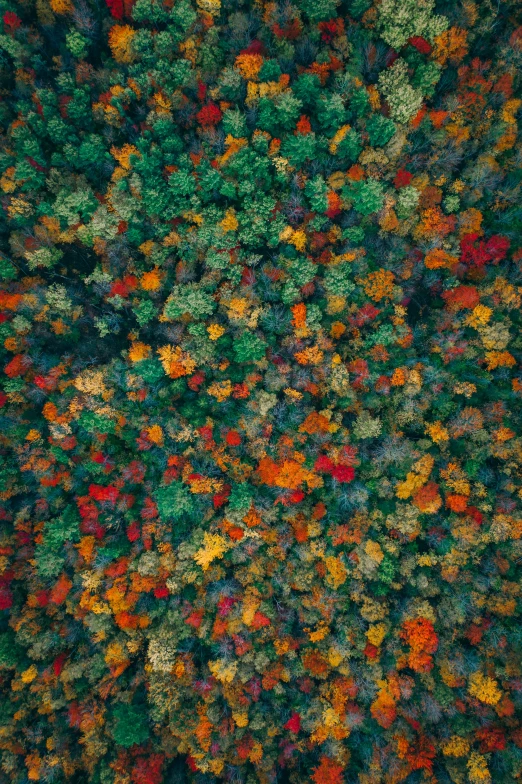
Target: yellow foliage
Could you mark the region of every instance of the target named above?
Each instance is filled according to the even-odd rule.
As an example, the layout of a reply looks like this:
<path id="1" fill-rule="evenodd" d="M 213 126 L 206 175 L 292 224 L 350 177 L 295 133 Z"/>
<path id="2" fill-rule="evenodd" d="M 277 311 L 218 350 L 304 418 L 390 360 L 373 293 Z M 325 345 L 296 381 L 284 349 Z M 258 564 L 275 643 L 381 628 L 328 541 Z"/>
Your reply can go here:
<path id="1" fill-rule="evenodd" d="M 459 215 L 459 226 L 461 235 L 472 233 L 483 235 L 482 223 L 483 217 L 481 211 L 475 208 L 470 208 Z"/>
<path id="2" fill-rule="evenodd" d="M 136 32 L 133 28 L 128 25 L 114 25 L 109 32 L 109 45 L 113 56 L 116 61 L 120 63 L 130 63 L 134 58 L 134 54 L 132 46 L 132 42 Z"/>
<path id="3" fill-rule="evenodd" d="M 338 558 L 333 556 L 329 556 L 324 560 L 328 571 L 328 574 L 326 580 L 329 585 L 335 589 L 335 590 L 346 582 L 348 576 L 348 572 L 342 561 Z"/>
<path id="4" fill-rule="evenodd" d="M 472 312 L 465 320 L 465 324 L 474 328 L 478 328 L 486 325 L 489 321 L 493 312 L 491 308 L 481 304 L 479 304 L 474 308 Z"/>
<path id="5" fill-rule="evenodd" d="M 293 232 L 292 236 L 289 241 L 298 251 L 304 251 L 306 247 L 306 233 L 302 230 L 297 230 Z"/>
<path id="6" fill-rule="evenodd" d="M 519 109 L 522 104 L 522 100 L 514 98 L 507 101 L 502 108 L 502 119 L 505 123 L 512 124 L 516 124 L 516 120 L 515 116 Z"/>
<path id="7" fill-rule="evenodd" d="M 141 278 L 140 284 L 143 289 L 147 291 L 157 291 L 161 286 L 161 276 L 159 270 L 156 268 L 152 270 L 144 273 Z"/>
<path id="8" fill-rule="evenodd" d="M 327 313 L 330 315 L 335 315 L 342 312 L 345 308 L 347 304 L 347 301 L 345 297 L 337 295 L 329 295 L 327 298 Z"/>
<path id="9" fill-rule="evenodd" d="M 279 238 L 281 242 L 286 242 L 293 245 L 299 251 L 304 251 L 306 247 L 306 233 L 302 230 L 293 230 L 289 225 L 279 233 Z"/>
<path id="10" fill-rule="evenodd" d="M 138 362 L 143 360 L 149 357 L 152 350 L 150 346 L 141 342 L 133 342 L 129 351 L 129 359 L 133 362 Z"/>
<path id="11" fill-rule="evenodd" d="M 147 241 L 143 243 L 139 246 L 139 250 L 147 257 L 151 255 L 154 249 L 155 244 L 153 240 L 147 240 Z"/>
<path id="12" fill-rule="evenodd" d="M 456 735 L 453 735 L 450 739 L 443 743 L 442 749 L 445 756 L 458 757 L 466 756 L 470 748 L 469 743 L 466 739 Z"/>
<path id="13" fill-rule="evenodd" d="M 486 758 L 482 755 L 476 752 L 472 752 L 468 761 L 467 764 L 469 780 L 471 784 L 489 784 L 492 780 L 487 764 Z"/>
<path id="14" fill-rule="evenodd" d="M 193 373 L 196 367 L 196 363 L 187 352 L 185 352 L 178 346 L 165 345 L 157 351 L 164 369 L 167 374 L 172 378 L 179 378 Z"/>
<path id="15" fill-rule="evenodd" d="M 250 303 L 246 298 L 236 297 L 231 299 L 228 305 L 228 315 L 229 319 L 233 320 L 237 320 L 245 317 L 249 307 Z"/>
<path id="16" fill-rule="evenodd" d="M 50 0 L 50 6 L 52 11 L 56 14 L 62 15 L 67 13 L 71 13 L 74 9 L 74 7 L 71 0 Z"/>
<path id="17" fill-rule="evenodd" d="M 439 420 L 433 423 L 426 426 L 426 433 L 430 436 L 431 440 L 435 443 L 445 442 L 449 440 L 449 434 L 447 430 Z"/>
<path id="18" fill-rule="evenodd" d="M 148 437 L 151 441 L 159 446 L 163 445 L 163 432 L 161 426 L 156 424 L 147 428 L 146 432 L 147 432 Z"/>
<path id="19" fill-rule="evenodd" d="M 209 336 L 210 340 L 214 341 L 223 335 L 226 331 L 224 327 L 218 324 L 212 324 L 207 327 L 207 332 Z"/>
<path id="20" fill-rule="evenodd" d="M 371 625 L 367 631 L 366 634 L 369 643 L 379 648 L 384 638 L 386 635 L 387 631 L 386 627 L 384 623 L 377 623 Z"/>
<path id="21" fill-rule="evenodd" d="M 207 388 L 207 393 L 216 398 L 218 402 L 224 402 L 232 393 L 233 388 L 230 380 L 227 380 L 219 382 L 215 382 Z"/>
<path id="22" fill-rule="evenodd" d="M 515 358 L 507 351 L 487 351 L 485 356 L 487 363 L 487 370 L 491 371 L 499 367 L 512 367 L 517 364 Z"/>
<path id="23" fill-rule="evenodd" d="M 105 655 L 105 661 L 110 667 L 128 662 L 128 656 L 121 643 L 113 640 L 108 646 Z"/>
<path id="24" fill-rule="evenodd" d="M 239 225 L 235 213 L 233 209 L 228 209 L 225 216 L 219 225 L 220 225 L 224 233 L 231 231 L 236 231 Z"/>
<path id="25" fill-rule="evenodd" d="M 339 144 L 350 130 L 350 125 L 343 125 L 335 134 L 331 140 L 329 146 L 329 150 L 331 154 L 335 154 L 337 150 Z"/>
<path id="26" fill-rule="evenodd" d="M 390 296 L 392 292 L 394 283 L 394 274 L 390 270 L 380 269 L 374 272 L 373 272 L 368 275 L 364 284 L 364 288 L 365 292 L 373 301 L 378 302 L 385 298 Z"/>
<path id="27" fill-rule="evenodd" d="M 197 5 L 200 10 L 209 14 L 212 16 L 218 16 L 221 8 L 221 4 L 220 0 L 197 0 Z"/>
<path id="28" fill-rule="evenodd" d="M 261 761 L 263 757 L 263 747 L 259 741 L 255 741 L 251 750 L 249 756 L 250 761 L 255 764 Z"/>
<path id="29" fill-rule="evenodd" d="M 409 472 L 405 480 L 397 485 L 396 491 L 396 495 L 400 500 L 405 500 L 412 496 L 425 482 L 425 479 L 421 476 L 413 472 Z"/>
<path id="30" fill-rule="evenodd" d="M 232 717 L 237 727 L 243 728 L 247 726 L 249 722 L 248 715 L 248 711 L 235 711 L 232 713 Z"/>
<path id="31" fill-rule="evenodd" d="M 16 171 L 15 167 L 9 167 L 5 172 L 0 179 L 0 187 L 4 193 L 9 193 L 13 192 L 16 188 L 16 184 L 14 180 L 15 171 Z"/>
<path id="32" fill-rule="evenodd" d="M 380 564 L 384 557 L 381 546 L 378 542 L 372 540 L 368 540 L 365 546 L 365 552 L 375 563 Z"/>
<path id="33" fill-rule="evenodd" d="M 298 352 L 294 355 L 298 363 L 302 365 L 317 365 L 321 363 L 323 359 L 324 355 L 322 351 L 316 346 L 312 346 L 307 348 L 302 351 Z"/>
<path id="34" fill-rule="evenodd" d="M 263 57 L 259 54 L 244 53 L 237 56 L 235 61 L 235 65 L 245 80 L 257 80 L 258 74 L 263 62 Z"/>
<path id="35" fill-rule="evenodd" d="M 485 675 L 478 670 L 469 677 L 468 690 L 470 694 L 478 699 L 482 702 L 489 705 L 496 705 L 502 697 L 502 693 L 498 687 L 496 680 Z"/>
<path id="36" fill-rule="evenodd" d="M 222 683 L 231 683 L 234 679 L 238 665 L 237 661 L 228 662 L 222 659 L 221 660 L 209 661 L 209 668 L 213 676 Z"/>
<path id="37" fill-rule="evenodd" d="M 110 151 L 113 156 L 124 170 L 128 171 L 131 169 L 130 156 L 133 155 L 137 157 L 141 157 L 141 154 L 135 146 L 130 144 L 125 144 L 120 148 L 113 146 Z"/>
<path id="38" fill-rule="evenodd" d="M 451 254 L 439 248 L 436 248 L 429 251 L 426 255 L 424 262 L 425 266 L 429 269 L 447 268 L 450 269 L 458 263 L 458 257 Z"/>
<path id="39" fill-rule="evenodd" d="M 307 628 L 304 629 L 308 635 L 311 642 L 318 642 L 322 640 L 329 634 L 330 630 L 328 625 L 322 620 L 317 626 L 317 628 L 313 631 Z"/>
<path id="40" fill-rule="evenodd" d="M 21 679 L 22 683 L 27 684 L 31 683 L 38 675 L 38 671 L 35 665 L 33 663 L 28 669 L 21 673 Z"/>
<path id="41" fill-rule="evenodd" d="M 30 203 L 23 199 L 12 197 L 10 203 L 8 206 L 8 212 L 9 218 L 13 219 L 19 217 L 29 217 L 32 213 L 32 209 Z"/>
<path id="42" fill-rule="evenodd" d="M 434 50 L 432 57 L 441 65 L 445 65 L 448 60 L 453 61 L 459 61 L 465 56 L 468 50 L 466 41 L 467 37 L 467 30 L 455 27 L 451 27 L 436 37 Z"/>
<path id="43" fill-rule="evenodd" d="M 198 550 L 194 556 L 194 561 L 206 571 L 211 563 L 217 559 L 221 559 L 226 551 L 230 548 L 230 543 L 218 534 L 211 534 L 205 531 L 203 547 Z"/>

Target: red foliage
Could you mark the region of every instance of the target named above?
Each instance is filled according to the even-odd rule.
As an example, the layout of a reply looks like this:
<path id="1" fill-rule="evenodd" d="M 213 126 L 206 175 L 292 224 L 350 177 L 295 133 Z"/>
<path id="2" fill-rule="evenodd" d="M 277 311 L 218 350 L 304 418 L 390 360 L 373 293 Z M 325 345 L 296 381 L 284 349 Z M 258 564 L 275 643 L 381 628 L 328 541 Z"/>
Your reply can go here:
<path id="1" fill-rule="evenodd" d="M 199 628 L 202 622 L 203 618 L 203 610 L 198 610 L 190 613 L 186 619 L 185 618 L 185 623 L 195 628 Z"/>
<path id="2" fill-rule="evenodd" d="M 413 177 L 412 173 L 411 173 L 405 169 L 399 169 L 395 177 L 394 182 L 394 187 L 398 189 L 405 186 L 409 185 Z"/>
<path id="3" fill-rule="evenodd" d="M 331 19 L 327 21 L 320 22 L 318 26 L 321 33 L 321 39 L 329 44 L 338 33 L 338 24 L 336 19 Z"/>
<path id="4" fill-rule="evenodd" d="M 9 34 L 13 35 L 14 31 L 21 26 L 21 20 L 13 11 L 8 11 L 4 14 L 3 19 L 5 30 Z"/>
<path id="5" fill-rule="evenodd" d="M 372 659 L 378 658 L 379 654 L 379 648 L 372 644 L 368 642 L 365 647 L 363 653 L 367 658 Z"/>
<path id="6" fill-rule="evenodd" d="M 130 542 L 136 542 L 140 537 L 140 527 L 138 521 L 133 521 L 127 528 L 126 533 L 127 537 Z"/>
<path id="7" fill-rule="evenodd" d="M 202 109 L 197 113 L 196 118 L 199 124 L 203 126 L 214 126 L 218 124 L 222 117 L 222 113 L 217 104 L 211 102 L 202 107 Z"/>
<path id="8" fill-rule="evenodd" d="M 132 275 L 127 275 L 122 280 L 114 282 L 111 287 L 110 293 L 110 297 L 118 295 L 123 298 L 125 298 L 137 287 L 138 283 L 138 279 Z"/>
<path id="9" fill-rule="evenodd" d="M 314 469 L 317 471 L 330 473 L 335 467 L 333 462 L 330 458 L 325 455 L 322 455 L 317 458 L 314 465 Z"/>
<path id="10" fill-rule="evenodd" d="M 162 778 L 162 769 L 164 761 L 164 755 L 158 754 L 153 754 L 147 757 L 141 757 L 136 760 L 136 763 L 131 773 L 131 781 L 135 784 L 161 784 Z"/>
<path id="11" fill-rule="evenodd" d="M 265 47 L 262 41 L 255 39 L 245 48 L 241 50 L 241 54 L 264 54 L 265 50 Z"/>
<path id="12" fill-rule="evenodd" d="M 92 484 L 89 487 L 89 496 L 99 502 L 109 502 L 113 504 L 115 503 L 119 495 L 119 490 L 113 485 L 104 486 L 100 485 Z"/>
<path id="13" fill-rule="evenodd" d="M 326 214 L 328 218 L 333 219 L 341 214 L 341 208 L 342 204 L 340 196 L 336 192 L 332 191 L 327 195 L 328 207 L 325 214 Z"/>
<path id="14" fill-rule="evenodd" d="M 4 369 L 5 374 L 10 378 L 13 378 L 21 376 L 31 364 L 31 359 L 24 354 L 16 354 Z"/>
<path id="15" fill-rule="evenodd" d="M 294 40 L 298 38 L 301 32 L 301 22 L 296 18 L 289 23 L 283 27 L 276 23 L 272 28 L 272 31 L 277 38 L 285 38 L 288 40 Z"/>
<path id="16" fill-rule="evenodd" d="M 432 49 L 431 45 L 427 40 L 420 36 L 414 36 L 408 39 L 408 43 L 418 50 L 420 53 L 428 55 L 431 53 Z"/>
<path id="17" fill-rule="evenodd" d="M 266 615 L 259 611 L 256 611 L 251 626 L 253 629 L 257 630 L 261 628 L 266 627 L 271 625 L 271 621 Z"/>
<path id="18" fill-rule="evenodd" d="M 186 759 L 187 765 L 192 772 L 197 772 L 198 770 L 196 763 L 194 759 L 191 755 L 188 755 Z"/>
<path id="19" fill-rule="evenodd" d="M 60 653 L 54 660 L 53 665 L 53 669 L 54 675 L 58 677 L 61 673 L 65 664 L 67 657 L 67 653 Z"/>
<path id="20" fill-rule="evenodd" d="M 13 596 L 12 591 L 8 588 L 3 585 L 0 589 L 0 610 L 5 610 L 10 609 L 13 603 Z"/>
<path id="21" fill-rule="evenodd" d="M 437 649 L 438 645 L 438 637 L 434 629 L 432 621 L 423 617 L 419 617 L 412 619 L 406 620 L 403 625 L 400 635 L 406 642 L 410 646 L 415 650 L 430 654 L 434 653 Z"/>
<path id="22" fill-rule="evenodd" d="M 197 90 L 198 99 L 202 101 L 204 100 L 206 96 L 207 88 L 206 84 L 204 83 L 200 80 L 198 80 L 198 92 Z"/>
<path id="23" fill-rule="evenodd" d="M 241 437 L 236 430 L 230 430 L 226 435 L 225 439 L 228 445 L 233 446 L 239 446 L 241 443 Z"/>
<path id="24" fill-rule="evenodd" d="M 305 135 L 311 132 L 311 125 L 309 120 L 306 115 L 301 115 L 301 116 L 296 126 L 296 132 L 302 135 Z"/>
<path id="25" fill-rule="evenodd" d="M 478 267 L 482 266 L 491 261 L 497 263 L 506 257 L 510 244 L 508 239 L 499 235 L 493 235 L 487 242 L 481 241 L 477 243 L 478 235 L 475 233 L 465 234 L 461 241 L 461 261 Z"/>
<path id="26" fill-rule="evenodd" d="M 424 769 L 431 772 L 433 764 L 433 760 L 437 754 L 434 746 L 428 738 L 421 736 L 418 741 L 413 747 L 411 751 L 406 754 L 406 758 L 413 770 L 419 770 Z"/>
<path id="27" fill-rule="evenodd" d="M 466 512 L 473 520 L 477 525 L 481 525 L 483 521 L 483 516 L 481 512 L 477 508 L 473 506 L 467 506 Z"/>
<path id="28" fill-rule="evenodd" d="M 110 12 L 113 17 L 118 20 L 122 20 L 124 16 L 124 5 L 123 0 L 106 0 L 107 7 L 108 7 Z"/>
<path id="29" fill-rule="evenodd" d="M 314 769 L 314 773 L 312 776 L 313 781 L 317 784 L 342 784 L 344 768 L 333 760 L 325 756 L 321 757 L 320 765 Z"/>
<path id="30" fill-rule="evenodd" d="M 198 371 L 187 381 L 189 388 L 193 391 L 198 391 L 199 387 L 202 383 L 204 381 L 205 375 L 202 371 Z"/>
<path id="31" fill-rule="evenodd" d="M 353 481 L 355 474 L 355 470 L 350 466 L 338 465 L 333 468 L 331 472 L 332 477 L 339 482 L 345 483 Z"/>
<path id="32" fill-rule="evenodd" d="M 478 729 L 475 733 L 477 740 L 481 741 L 480 746 L 480 750 L 481 754 L 504 750 L 506 746 L 506 741 L 504 732 L 501 728 L 489 726 Z"/>
<path id="33" fill-rule="evenodd" d="M 474 309 L 479 304 L 480 298 L 478 291 L 474 286 L 468 286 L 462 285 L 454 289 L 451 289 L 443 293 L 442 297 L 448 304 L 457 310 L 460 309 Z"/>
<path id="34" fill-rule="evenodd" d="M 54 604 L 59 605 L 63 603 L 72 587 L 72 582 L 68 579 L 66 575 L 62 574 L 55 585 L 53 587 L 50 594 L 50 602 Z"/>
<path id="35" fill-rule="evenodd" d="M 301 725 L 301 721 L 300 714 L 296 712 L 294 712 L 289 720 L 285 723 L 284 728 L 294 733 L 298 733 Z"/>

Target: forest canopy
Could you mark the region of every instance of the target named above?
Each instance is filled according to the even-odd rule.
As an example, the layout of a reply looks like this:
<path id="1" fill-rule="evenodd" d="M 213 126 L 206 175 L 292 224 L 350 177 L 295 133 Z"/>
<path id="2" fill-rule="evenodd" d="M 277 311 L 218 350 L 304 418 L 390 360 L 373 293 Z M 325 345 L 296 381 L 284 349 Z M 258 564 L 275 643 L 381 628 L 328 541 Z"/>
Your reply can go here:
<path id="1" fill-rule="evenodd" d="M 521 144 L 522 6 L 509 0 L 0 0 L 0 782 L 59 784 L 451 784 L 515 784 L 522 777 L 522 431 L 522 157 Z"/>

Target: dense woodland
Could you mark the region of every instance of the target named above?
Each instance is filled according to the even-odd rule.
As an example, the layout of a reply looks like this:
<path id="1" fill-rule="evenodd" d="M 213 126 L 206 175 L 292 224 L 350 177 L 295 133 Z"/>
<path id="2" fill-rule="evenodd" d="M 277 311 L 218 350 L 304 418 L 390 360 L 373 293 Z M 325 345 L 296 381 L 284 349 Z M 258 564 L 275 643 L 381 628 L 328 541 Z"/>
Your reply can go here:
<path id="1" fill-rule="evenodd" d="M 522 103 L 522 6 L 515 0 L 70 0 L 0 0 L 0 782 L 19 784 L 515 784 L 522 779 L 522 216 L 520 122 Z"/>

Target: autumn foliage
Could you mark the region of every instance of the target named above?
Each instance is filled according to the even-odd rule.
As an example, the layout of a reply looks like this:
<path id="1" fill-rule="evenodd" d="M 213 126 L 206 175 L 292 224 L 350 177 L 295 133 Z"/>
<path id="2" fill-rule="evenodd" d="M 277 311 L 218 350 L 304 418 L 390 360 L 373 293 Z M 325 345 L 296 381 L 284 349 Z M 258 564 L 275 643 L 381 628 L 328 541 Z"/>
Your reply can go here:
<path id="1" fill-rule="evenodd" d="M 0 783 L 89 784 L 514 784 L 522 778 L 522 368 L 522 203 L 521 146 L 522 5 L 515 2 L 411 0 L 0 0 Z"/>

